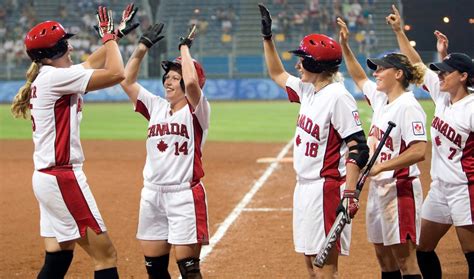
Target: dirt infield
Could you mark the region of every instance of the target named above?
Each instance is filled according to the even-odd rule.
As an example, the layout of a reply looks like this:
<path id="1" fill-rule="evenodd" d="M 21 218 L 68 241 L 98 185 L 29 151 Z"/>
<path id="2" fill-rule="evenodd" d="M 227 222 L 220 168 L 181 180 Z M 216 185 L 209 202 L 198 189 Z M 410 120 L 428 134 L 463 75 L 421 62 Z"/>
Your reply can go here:
<path id="1" fill-rule="evenodd" d="M 292 196 L 295 178 L 291 163 L 281 163 L 270 176 L 202 263 L 202 271 L 205 278 L 307 278 L 302 257 L 293 251 L 291 219 Z M 84 170 L 118 253 L 120 278 L 147 278 L 140 249 L 135 237 L 145 151 L 144 141 L 83 141 L 86 158 Z M 42 264 L 44 250 L 39 233 L 39 211 L 31 186 L 33 144 L 29 141 L 12 141 L 2 140 L 0 144 L 0 235 L 1 239 L 0 254 L 0 278 L 34 278 Z M 226 218 L 268 167 L 269 163 L 256 163 L 257 159 L 264 157 L 275 157 L 285 144 L 226 143 L 208 142 L 204 149 L 205 185 L 208 197 L 211 238 Z M 379 278 L 380 274 L 372 247 L 367 243 L 364 224 L 366 191 L 364 191 L 361 210 L 356 218 L 352 239 L 351 256 L 340 259 L 340 278 Z M 453 229 L 441 241 L 437 250 L 443 267 L 445 278 L 466 278 L 466 263 Z M 93 278 L 93 265 L 84 251 L 78 247 L 67 278 Z M 424 193 L 429 189 L 429 158 L 421 164 Z M 175 279 L 179 276 L 172 259 L 169 265 Z"/>

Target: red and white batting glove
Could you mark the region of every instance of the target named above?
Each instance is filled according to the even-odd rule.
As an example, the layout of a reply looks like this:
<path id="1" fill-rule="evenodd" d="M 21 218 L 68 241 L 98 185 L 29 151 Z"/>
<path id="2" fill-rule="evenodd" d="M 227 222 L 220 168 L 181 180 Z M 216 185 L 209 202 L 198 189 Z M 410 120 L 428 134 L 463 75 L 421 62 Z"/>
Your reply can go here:
<path id="1" fill-rule="evenodd" d="M 344 190 L 342 198 L 340 203 L 337 209 L 337 213 L 338 215 L 341 211 L 345 213 L 347 217 L 348 215 L 348 223 L 350 223 L 351 219 L 355 216 L 359 208 L 358 194 L 358 190 Z"/>
<path id="2" fill-rule="evenodd" d="M 116 36 L 114 32 L 114 27 L 112 11 L 110 10 L 107 11 L 107 8 L 100 5 L 97 11 L 98 28 L 98 32 L 103 44 L 111 40 L 115 40 Z"/>
<path id="3" fill-rule="evenodd" d="M 133 23 L 132 22 L 134 17 L 138 10 L 138 7 L 134 7 L 134 3 L 129 3 L 126 7 L 122 13 L 122 18 L 120 23 L 115 33 L 116 34 L 118 38 L 122 38 L 135 29 L 139 26 L 139 22 Z"/>

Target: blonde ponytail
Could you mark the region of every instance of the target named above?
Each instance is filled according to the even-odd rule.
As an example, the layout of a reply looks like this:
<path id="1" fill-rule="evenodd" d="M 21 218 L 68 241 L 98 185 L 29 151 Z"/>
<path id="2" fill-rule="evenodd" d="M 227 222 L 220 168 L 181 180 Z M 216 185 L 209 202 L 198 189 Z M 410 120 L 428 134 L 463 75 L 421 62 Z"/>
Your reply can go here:
<path id="1" fill-rule="evenodd" d="M 16 118 L 22 118 L 26 119 L 29 111 L 29 104 L 31 92 L 31 84 L 36 78 L 39 72 L 40 65 L 33 61 L 26 73 L 26 83 L 19 90 L 15 96 L 12 104 L 11 109 L 12 115 Z"/>
<path id="2" fill-rule="evenodd" d="M 426 67 L 422 62 L 418 62 L 418 63 L 413 64 L 413 69 L 412 71 L 413 77 L 411 81 L 411 83 L 412 83 L 419 86 L 420 84 L 421 86 L 424 82 L 424 77 L 426 69 Z"/>

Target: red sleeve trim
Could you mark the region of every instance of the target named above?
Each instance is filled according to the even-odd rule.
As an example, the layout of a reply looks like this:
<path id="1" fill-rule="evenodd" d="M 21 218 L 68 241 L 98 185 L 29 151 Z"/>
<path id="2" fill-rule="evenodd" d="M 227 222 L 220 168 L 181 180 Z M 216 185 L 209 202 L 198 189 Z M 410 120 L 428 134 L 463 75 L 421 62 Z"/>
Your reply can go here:
<path id="1" fill-rule="evenodd" d="M 286 90 L 288 97 L 289 101 L 292 102 L 300 103 L 300 100 L 298 94 L 291 88 L 287 86 L 286 89 Z"/>
<path id="2" fill-rule="evenodd" d="M 138 112 L 144 116 L 148 121 L 150 120 L 150 116 L 148 110 L 143 102 L 139 100 L 137 100 L 136 104 L 135 111 Z"/>

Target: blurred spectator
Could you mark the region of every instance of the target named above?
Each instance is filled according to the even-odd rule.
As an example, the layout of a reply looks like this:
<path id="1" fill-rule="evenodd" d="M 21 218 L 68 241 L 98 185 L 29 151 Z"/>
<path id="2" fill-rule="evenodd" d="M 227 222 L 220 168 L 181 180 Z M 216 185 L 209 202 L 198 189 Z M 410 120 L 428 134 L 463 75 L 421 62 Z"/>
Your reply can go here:
<path id="1" fill-rule="evenodd" d="M 221 36 L 221 43 L 224 45 L 230 44 L 231 43 L 233 39 L 232 35 L 225 33 L 224 32 Z"/>
<path id="2" fill-rule="evenodd" d="M 137 14 L 139 17 L 140 24 L 139 28 L 143 31 L 147 30 L 151 25 L 150 19 L 147 14 L 144 13 L 139 11 Z"/>
<path id="3" fill-rule="evenodd" d="M 322 9 L 320 15 L 320 32 L 324 34 L 326 34 L 327 33 L 330 22 L 330 14 L 327 8 L 326 7 Z"/>
<path id="4" fill-rule="evenodd" d="M 34 9 L 34 6 L 26 5 L 23 5 L 21 16 L 18 22 L 23 29 L 23 30 L 27 30 L 31 28 L 35 25 L 36 21 L 36 13 Z M 23 33 L 18 33 L 21 34 Z"/>
<path id="5" fill-rule="evenodd" d="M 7 14 L 11 14 L 14 11 L 18 9 L 18 4 L 17 0 L 6 0 L 4 4 L 1 5 L 5 10 Z"/>
<path id="6" fill-rule="evenodd" d="M 366 46 L 367 42 L 366 37 L 366 32 L 367 31 L 363 30 L 358 32 L 355 34 L 355 40 L 358 44 L 358 49 L 359 53 L 365 53 L 366 51 Z"/>
<path id="7" fill-rule="evenodd" d="M 7 15 L 7 11 L 5 7 L 1 6 L 0 7 L 0 22 L 2 22 L 3 23 L 6 19 Z"/>
<path id="8" fill-rule="evenodd" d="M 357 15 L 357 17 L 361 14 L 362 10 L 362 7 L 358 1 L 359 0 L 351 0 L 350 3 L 351 3 L 350 8 L 351 12 L 355 14 L 356 17 Z"/>
<path id="9" fill-rule="evenodd" d="M 319 0 L 310 0 L 308 5 L 308 24 L 305 25 L 309 28 L 305 28 L 304 33 L 309 34 L 307 33 L 313 32 L 310 30 L 313 30 L 317 32 L 320 32 L 321 26 L 321 8 L 319 4 Z"/>
<path id="10" fill-rule="evenodd" d="M 278 15 L 278 19 L 279 27 L 280 32 L 284 34 L 285 38 L 287 38 L 291 40 L 290 27 L 291 29 L 291 19 L 289 15 L 287 10 L 283 9 Z"/>
<path id="11" fill-rule="evenodd" d="M 90 13 L 85 13 L 82 17 L 81 19 L 83 26 L 85 30 L 94 30 L 93 27 L 93 26 L 97 24 L 95 16 L 94 16 Z"/>
<path id="12" fill-rule="evenodd" d="M 305 35 L 310 32 L 313 32 L 318 31 L 319 27 L 320 26 L 316 26 L 308 24 L 309 11 L 306 9 L 299 13 L 298 12 L 294 12 L 292 23 L 290 27 L 293 31 L 298 37 L 301 37 Z"/>
<path id="13" fill-rule="evenodd" d="M 197 7 L 196 10 L 195 8 L 191 17 L 188 22 L 188 26 L 191 27 L 192 25 L 196 25 L 197 27 L 198 23 L 198 17 L 200 13 L 200 11 Z"/>
<path id="14" fill-rule="evenodd" d="M 211 18 L 214 20 L 216 20 L 220 22 L 221 21 L 224 19 L 225 15 L 224 9 L 221 7 L 217 7 L 214 14 Z"/>
<path id="15" fill-rule="evenodd" d="M 235 12 L 234 8 L 232 4 L 230 4 L 227 8 L 219 7 L 217 8 L 215 13 L 211 18 L 216 20 L 220 23 L 221 27 L 221 31 L 228 34 L 233 32 L 233 28 L 235 21 L 239 19 L 238 18 Z"/>
<path id="16" fill-rule="evenodd" d="M 207 31 L 209 23 L 204 17 L 200 17 L 198 21 L 197 27 L 198 25 L 199 34 L 204 35 L 208 32 Z"/>
<path id="17" fill-rule="evenodd" d="M 77 4 L 80 13 L 89 13 L 89 12 L 94 10 L 94 9 L 97 5 L 96 1 L 88 0 L 78 0 Z"/>
<path id="18" fill-rule="evenodd" d="M 366 38 L 366 52 L 367 56 L 373 56 L 376 51 L 378 44 L 378 39 L 374 30 L 370 30 L 367 35 Z"/>
<path id="19" fill-rule="evenodd" d="M 4 20 L 0 20 L 0 43 L 3 43 L 4 42 L 6 38 L 7 28 L 5 24 L 5 21 Z"/>
<path id="20" fill-rule="evenodd" d="M 68 12 L 66 6 L 62 5 L 61 4 L 58 8 L 59 22 L 60 22 L 65 25 L 67 25 L 67 24 L 63 22 L 68 21 L 68 16 L 69 18 Z"/>
<path id="21" fill-rule="evenodd" d="M 224 19 L 225 20 L 222 20 L 221 24 L 223 34 L 224 33 L 231 33 L 232 31 L 232 22 L 228 19 Z"/>

